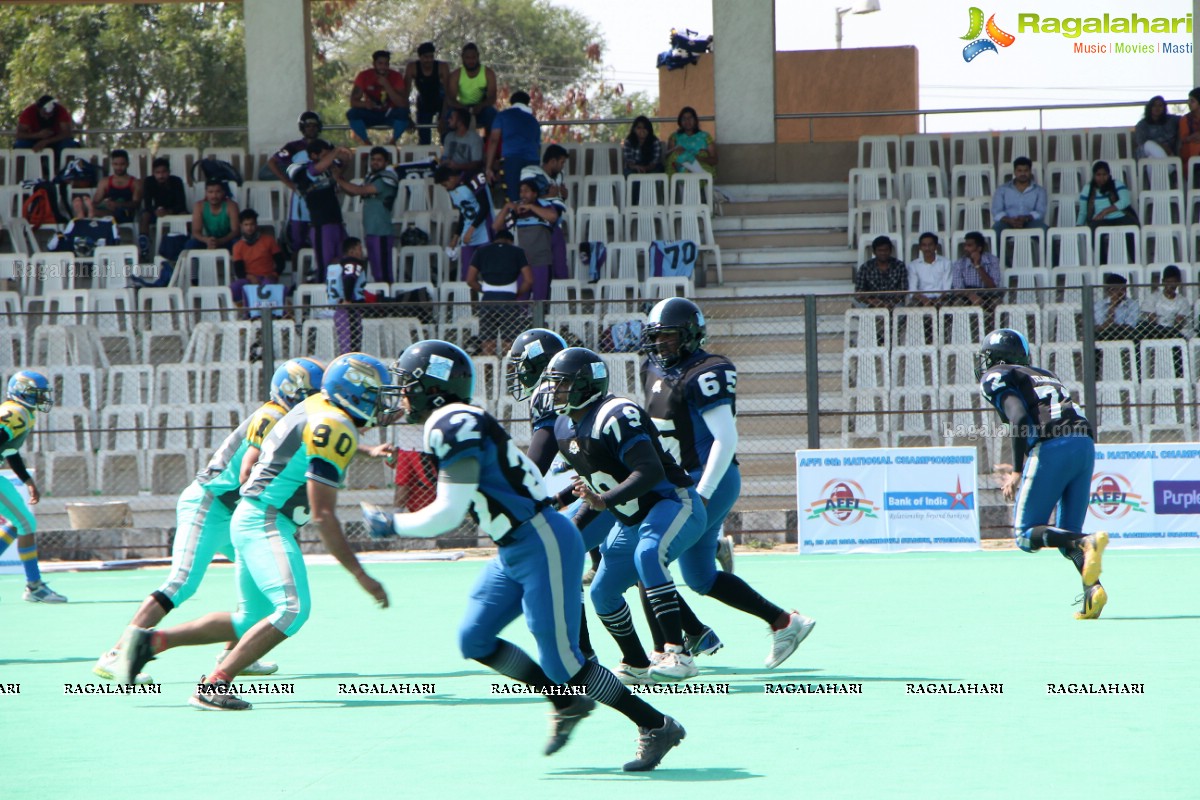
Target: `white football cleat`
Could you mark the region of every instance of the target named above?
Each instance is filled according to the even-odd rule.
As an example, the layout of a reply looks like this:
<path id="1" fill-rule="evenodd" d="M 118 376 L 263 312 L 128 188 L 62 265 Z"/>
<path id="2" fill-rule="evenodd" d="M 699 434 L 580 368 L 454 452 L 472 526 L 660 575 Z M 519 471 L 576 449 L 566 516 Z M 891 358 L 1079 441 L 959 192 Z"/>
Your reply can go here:
<path id="1" fill-rule="evenodd" d="M 265 676 L 275 674 L 279 669 L 278 663 L 257 660 L 251 664 L 240 672 L 239 675 L 260 676 Z M 216 657 L 216 664 L 219 668 L 225 659 L 231 651 L 225 650 Z"/>
<path id="2" fill-rule="evenodd" d="M 114 648 L 101 655 L 93 667 L 92 672 L 96 675 L 106 680 L 115 680 L 115 674 L 114 670 L 118 659 L 118 650 Z M 135 678 L 135 685 L 149 684 L 153 682 L 151 677 L 147 674 L 139 672 Z"/>
<path id="3" fill-rule="evenodd" d="M 665 648 L 663 658 L 656 664 L 649 668 L 649 674 L 655 682 L 680 682 L 696 676 L 700 673 L 691 655 L 684 654 L 681 646 L 668 644 Z"/>
<path id="4" fill-rule="evenodd" d="M 815 621 L 794 611 L 790 615 L 787 627 L 777 631 L 772 631 L 772 646 L 771 651 L 765 662 L 767 668 L 774 668 L 778 666 L 794 653 L 800 644 L 809 634 L 815 625 Z"/>

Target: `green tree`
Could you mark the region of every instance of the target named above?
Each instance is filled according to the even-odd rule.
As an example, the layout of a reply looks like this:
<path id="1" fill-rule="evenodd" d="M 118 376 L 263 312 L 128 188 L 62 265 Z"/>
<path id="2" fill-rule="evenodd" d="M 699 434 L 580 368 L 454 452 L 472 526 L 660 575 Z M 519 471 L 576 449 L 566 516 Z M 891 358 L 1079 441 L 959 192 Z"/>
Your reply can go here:
<path id="1" fill-rule="evenodd" d="M 88 129 L 167 128 L 246 125 L 246 106 L 244 36 L 240 3 L 166 4 L 162 5 L 42 6 L 10 8 L 0 15 L 0 114 L 0 128 L 15 128 L 18 113 L 44 92 L 55 95 L 71 110 L 77 123 Z M 191 134 L 163 135 L 124 133 L 88 136 L 88 146 L 146 146 L 154 139 L 169 145 L 244 144 L 244 134 Z"/>

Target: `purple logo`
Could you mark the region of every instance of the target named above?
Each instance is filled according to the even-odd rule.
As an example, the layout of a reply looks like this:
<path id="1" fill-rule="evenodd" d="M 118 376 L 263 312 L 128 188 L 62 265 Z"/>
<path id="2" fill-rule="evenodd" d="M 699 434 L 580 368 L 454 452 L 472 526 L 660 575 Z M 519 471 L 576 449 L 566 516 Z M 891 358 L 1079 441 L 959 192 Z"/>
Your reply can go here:
<path id="1" fill-rule="evenodd" d="M 1153 486 L 1155 509 L 1158 514 L 1200 515 L 1200 481 L 1155 481 Z"/>

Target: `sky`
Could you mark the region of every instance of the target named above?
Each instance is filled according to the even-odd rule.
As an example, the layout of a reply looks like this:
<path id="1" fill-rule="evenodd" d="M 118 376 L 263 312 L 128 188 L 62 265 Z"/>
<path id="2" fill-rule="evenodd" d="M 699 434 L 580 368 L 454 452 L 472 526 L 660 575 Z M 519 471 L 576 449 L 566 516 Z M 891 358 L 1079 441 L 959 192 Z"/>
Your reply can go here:
<path id="1" fill-rule="evenodd" d="M 993 0 L 879 0 L 881 11 L 864 15 L 846 14 L 843 19 L 843 48 L 913 45 L 919 49 L 920 96 L 922 109 L 1135 101 L 1142 104 L 1153 95 L 1182 100 L 1193 86 L 1193 54 L 1131 53 L 1084 54 L 1074 52 L 1074 45 L 1132 45 L 1191 44 L 1192 36 L 1181 27 L 1178 34 L 1083 34 L 1073 40 L 1056 33 L 1019 31 L 1018 14 L 1037 14 L 1040 22 L 1046 18 L 1126 17 L 1135 12 L 1141 17 L 1185 17 L 1193 10 L 1190 0 L 1024 0 L 1001 4 Z M 656 54 L 667 49 L 670 28 L 689 28 L 707 35 L 713 33 L 711 0 L 552 0 L 555 5 L 577 9 L 600 25 L 607 40 L 605 60 L 610 76 L 630 90 L 657 94 Z M 835 43 L 835 11 L 839 4 L 825 0 L 776 0 L 776 50 L 834 49 Z M 1001 114 L 933 115 L 927 118 L 927 131 L 1038 127 L 1038 114 L 1010 112 Z M 1010 46 L 983 52 L 968 64 L 963 56 L 972 5 L 982 9 L 986 18 L 994 14 L 998 28 L 1016 37 Z M 1132 124 L 1141 116 L 1141 108 L 1107 110 L 1045 112 L 1044 127 L 1089 127 Z M 857 0 L 844 0 L 842 6 L 853 5 Z"/>

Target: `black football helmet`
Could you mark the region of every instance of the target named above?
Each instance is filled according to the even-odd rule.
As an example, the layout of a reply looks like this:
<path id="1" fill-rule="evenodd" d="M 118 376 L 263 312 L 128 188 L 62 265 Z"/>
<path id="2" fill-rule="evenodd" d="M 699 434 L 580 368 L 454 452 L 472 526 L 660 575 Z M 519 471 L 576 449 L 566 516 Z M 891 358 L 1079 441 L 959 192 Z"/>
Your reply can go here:
<path id="1" fill-rule="evenodd" d="M 567 348 L 566 341 L 558 334 L 545 328 L 532 328 L 520 334 L 514 341 L 509 352 L 509 361 L 506 374 L 506 388 L 516 401 L 528 400 L 537 384 L 541 381 L 544 370 L 554 356 Z"/>
<path id="2" fill-rule="evenodd" d="M 560 415 L 565 415 L 573 411 L 585 408 L 608 394 L 609 379 L 606 364 L 594 351 L 580 347 L 570 347 L 553 357 L 543 373 L 543 379 L 552 386 L 553 410 Z"/>
<path id="3" fill-rule="evenodd" d="M 385 412 L 394 412 L 403 408 L 401 398 L 408 398 L 409 410 L 406 418 L 409 423 L 422 423 L 432 410 L 455 402 L 470 403 L 473 395 L 475 380 L 474 368 L 470 357 L 456 345 L 441 340 L 425 340 L 409 346 L 389 369 L 395 384 L 383 387 L 383 403 Z"/>
<path id="4" fill-rule="evenodd" d="M 689 357 L 703 346 L 707 340 L 706 325 L 703 313 L 695 303 L 683 297 L 672 297 L 660 301 L 651 311 L 647 323 L 643 328 L 640 347 L 656 365 L 663 369 L 671 369 Z M 672 353 L 663 352 L 659 345 L 659 336 L 669 333 L 678 333 L 677 346 Z"/>
<path id="5" fill-rule="evenodd" d="M 981 379 L 984 373 L 993 366 L 1000 363 L 1029 366 L 1031 359 L 1028 342 L 1024 334 L 1012 329 L 1005 328 L 992 331 L 985 336 L 983 344 L 976 356 L 975 374 L 977 379 Z"/>
<path id="6" fill-rule="evenodd" d="M 297 123 L 299 131 L 302 135 L 306 133 L 305 130 L 306 125 L 311 122 L 315 123 L 318 127 L 317 136 L 323 131 L 323 123 L 320 116 L 316 111 L 308 110 L 302 113 L 298 118 Z"/>

